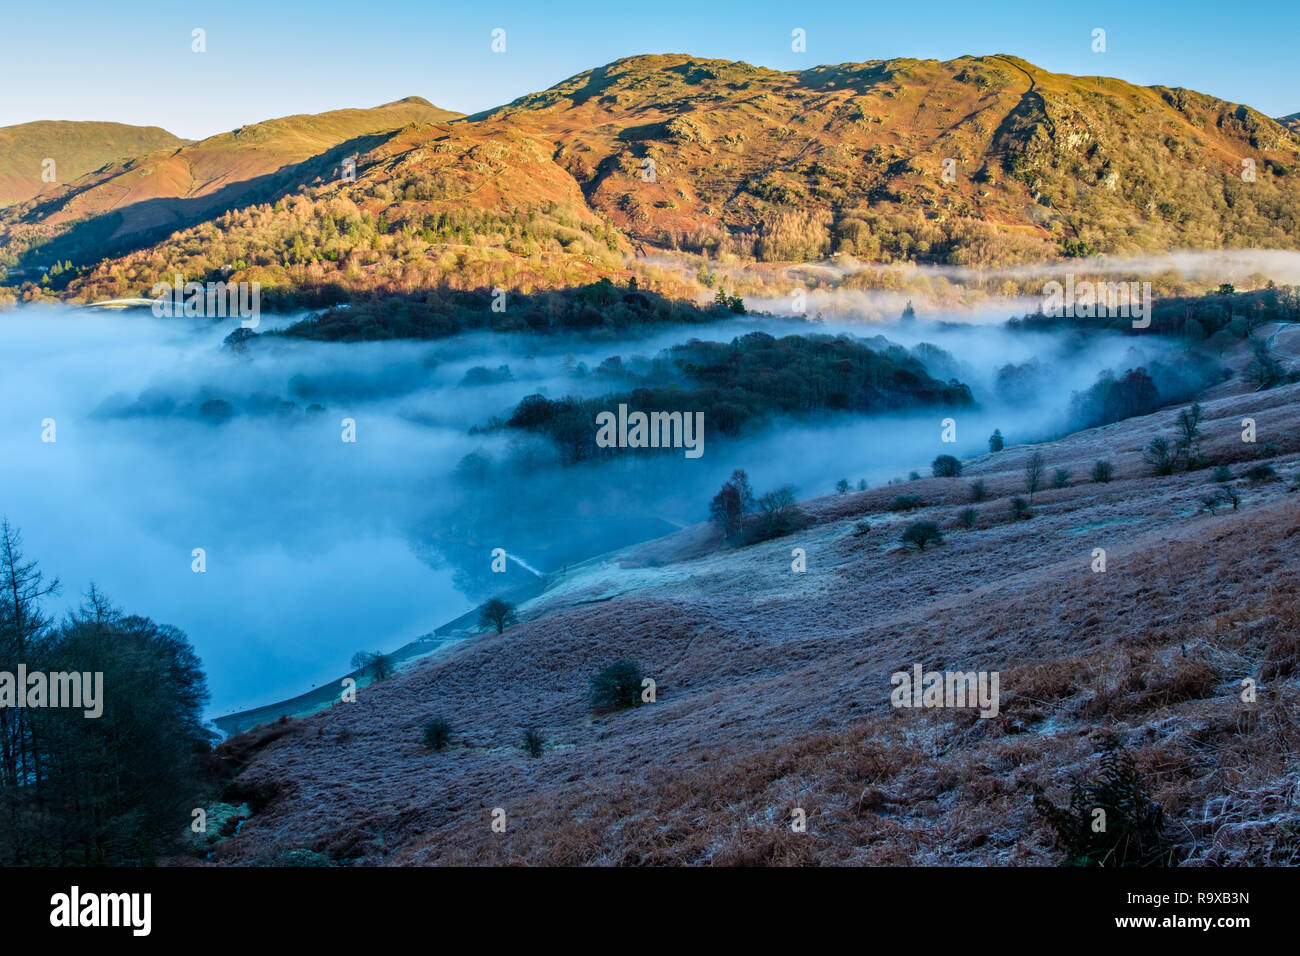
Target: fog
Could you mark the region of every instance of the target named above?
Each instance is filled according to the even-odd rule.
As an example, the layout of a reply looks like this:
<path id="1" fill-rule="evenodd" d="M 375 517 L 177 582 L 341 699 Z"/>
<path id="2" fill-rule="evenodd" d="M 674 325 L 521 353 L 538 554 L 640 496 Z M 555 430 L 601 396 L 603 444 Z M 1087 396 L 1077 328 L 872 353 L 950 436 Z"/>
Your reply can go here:
<path id="1" fill-rule="evenodd" d="M 811 321 L 742 315 L 710 326 L 656 327 L 624 340 L 478 333 L 435 342 L 327 343 L 263 336 L 242 353 L 221 344 L 238 322 L 155 318 L 147 312 L 109 314 L 31 307 L 0 314 L 0 514 L 23 531 L 27 555 L 64 583 L 52 612 L 75 607 L 92 581 L 121 609 L 180 627 L 195 644 L 208 674 L 214 715 L 289 697 L 342 674 L 358 649 L 390 651 L 471 609 L 482 599 L 593 554 L 706 519 L 709 499 L 734 468 L 746 468 L 757 492 L 792 484 L 803 498 L 831 492 L 838 478 L 879 484 L 927 468 L 937 454 L 981 454 L 991 431 L 999 427 L 1010 443 L 1045 439 L 1064 430 L 1071 391 L 1088 388 L 1103 368 L 1121 372 L 1165 353 L 1156 338 L 1015 332 L 987 323 L 991 315 L 927 315 L 912 323 L 868 324 L 849 316 Z M 940 442 L 941 411 L 871 418 L 843 414 L 810 421 L 777 421 L 744 441 L 706 442 L 702 459 L 625 450 L 614 462 L 567 467 L 539 440 L 503 429 L 472 434 L 530 394 L 595 396 L 614 390 L 598 376 L 582 374 L 612 355 L 644 368 L 661 349 L 693 338 L 724 341 L 756 329 L 886 337 L 907 349 L 928 342 L 949 354 L 930 353 L 930 374 L 970 385 L 979 407 L 957 413 L 957 444 Z M 996 369 L 1033 360 L 1043 367 L 1031 399 L 1008 402 L 996 392 Z M 493 463 L 474 488 L 456 468 L 473 451 Z M 491 572 L 491 550 L 500 546 L 511 557 L 505 574 Z M 191 570 L 195 548 L 205 549 L 206 571 Z M 355 422 L 355 442 L 343 441 L 345 418 Z M 263 318 L 260 332 L 292 320 Z M 1022 310 L 1005 301 L 1002 318 Z"/>

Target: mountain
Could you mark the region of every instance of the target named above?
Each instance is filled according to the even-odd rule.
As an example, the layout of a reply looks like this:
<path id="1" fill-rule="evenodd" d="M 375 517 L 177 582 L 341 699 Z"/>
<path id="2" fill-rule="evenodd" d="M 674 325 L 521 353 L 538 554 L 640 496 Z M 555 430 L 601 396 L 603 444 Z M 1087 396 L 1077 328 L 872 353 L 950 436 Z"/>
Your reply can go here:
<path id="1" fill-rule="evenodd" d="M 1053 74 L 1012 56 L 964 57 L 950 61 L 902 59 L 783 72 L 736 63 L 668 55 L 622 59 L 472 119 L 526 131 L 555 144 L 557 160 L 575 176 L 591 203 L 636 239 L 661 245 L 713 247 L 783 262 L 842 251 L 873 259 L 921 258 L 957 264 L 979 264 L 1079 251 L 1131 252 L 1159 248 L 1294 244 L 1300 205 L 1300 137 L 1256 111 L 1186 90 L 1136 86 L 1114 79 Z M 1241 181 L 1242 158 L 1254 158 L 1260 173 L 1252 184 Z M 647 159 L 654 163 L 655 182 L 645 182 Z M 949 159 L 953 182 L 943 179 Z"/>
<path id="2" fill-rule="evenodd" d="M 463 118 L 414 99 L 375 108 L 269 121 L 89 175 L 54 197 L 0 214 L 0 267 L 10 268 L 9 285 L 32 279 L 53 261 L 75 265 L 50 289 L 71 298 L 138 292 L 160 275 L 260 267 L 260 277 L 291 293 L 328 287 L 331 295 L 443 288 L 554 288 L 655 267 L 635 254 L 661 249 L 734 256 L 733 261 L 791 263 L 844 255 L 875 262 L 924 262 L 987 267 L 1063 257 L 1212 248 L 1295 248 L 1300 238 L 1300 135 L 1254 110 L 1184 89 L 1135 86 L 1116 79 L 1053 74 L 1012 56 L 971 56 L 949 61 L 898 59 L 785 72 L 727 61 L 660 54 L 622 59 L 485 113 Z M 355 183 L 340 176 L 342 157 L 358 154 Z"/>
<path id="3" fill-rule="evenodd" d="M 1300 113 L 1294 113 L 1277 119 L 1278 123 L 1294 131 L 1300 132 Z"/>
<path id="4" fill-rule="evenodd" d="M 40 193 L 57 189 L 59 184 L 73 181 L 110 163 L 157 150 L 180 147 L 187 142 L 158 127 L 143 127 L 104 122 L 40 121 L 0 128 L 0 208 L 30 199 Z M 46 182 L 42 177 L 46 159 L 54 159 L 53 175 L 56 182 Z"/>

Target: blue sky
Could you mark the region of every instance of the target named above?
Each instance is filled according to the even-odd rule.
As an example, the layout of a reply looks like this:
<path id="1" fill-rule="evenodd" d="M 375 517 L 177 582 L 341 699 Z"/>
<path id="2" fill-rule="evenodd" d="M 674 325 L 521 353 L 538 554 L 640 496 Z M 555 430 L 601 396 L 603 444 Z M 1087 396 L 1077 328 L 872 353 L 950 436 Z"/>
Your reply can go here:
<path id="1" fill-rule="evenodd" d="M 740 60 L 781 69 L 903 56 L 947 59 L 965 54 L 1012 53 L 1055 72 L 1116 76 L 1134 83 L 1185 86 L 1276 115 L 1300 111 L 1295 45 L 1300 32 L 1300 5 L 1290 2 L 1155 2 L 1137 8 L 1130 3 L 962 2 L 680 2 L 673 0 L 550 0 L 527 3 L 338 2 L 334 0 L 199 3 L 68 1 L 54 6 L 7 0 L 0 14 L 0 126 L 41 119 L 107 120 L 162 127 L 194 139 L 268 117 L 379 103 L 417 94 L 447 108 L 475 113 L 625 55 L 670 52 Z M 807 32 L 807 52 L 792 53 L 790 35 L 796 27 Z M 191 53 L 191 30 L 206 30 L 207 53 Z M 1107 52 L 1092 53 L 1092 29 L 1106 29 Z M 491 52 L 491 30 L 506 30 L 506 53 Z"/>

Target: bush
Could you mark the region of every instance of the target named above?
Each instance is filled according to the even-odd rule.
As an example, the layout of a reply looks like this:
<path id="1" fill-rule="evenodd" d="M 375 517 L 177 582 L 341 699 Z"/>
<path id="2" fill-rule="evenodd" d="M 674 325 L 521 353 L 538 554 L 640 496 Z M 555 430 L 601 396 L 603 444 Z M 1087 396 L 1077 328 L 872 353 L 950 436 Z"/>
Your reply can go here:
<path id="1" fill-rule="evenodd" d="M 1213 472 L 1212 481 L 1219 483 L 1231 482 L 1234 478 L 1231 468 L 1227 465 L 1219 465 Z"/>
<path id="2" fill-rule="evenodd" d="M 1091 474 L 1093 482 L 1100 483 L 1108 483 L 1113 479 L 1114 473 L 1113 465 L 1109 461 L 1103 460 L 1097 460 L 1094 465 Z"/>
<path id="3" fill-rule="evenodd" d="M 1123 867 L 1168 866 L 1175 863 L 1175 852 L 1165 839 L 1163 811 L 1146 793 L 1137 774 L 1133 757 L 1124 751 L 1108 751 L 1102 756 L 1101 768 L 1095 783 L 1076 782 L 1071 789 L 1068 808 L 1058 807 L 1047 799 L 1041 787 L 1035 786 L 1033 802 L 1036 811 L 1055 831 L 1058 842 L 1066 852 L 1066 865 Z M 1105 829 L 1096 828 L 1098 810 L 1104 811 Z"/>
<path id="4" fill-rule="evenodd" d="M 871 525 L 864 518 L 855 522 L 853 536 L 863 536 L 867 534 L 871 531 Z"/>
<path id="5" fill-rule="evenodd" d="M 425 747 L 432 750 L 442 750 L 449 744 L 452 729 L 450 722 L 442 717 L 433 717 L 425 723 L 423 730 L 423 742 Z"/>
<path id="6" fill-rule="evenodd" d="M 908 479 L 910 481 L 916 481 L 920 479 L 920 473 L 916 471 L 910 471 Z"/>
<path id="7" fill-rule="evenodd" d="M 979 513 L 975 508 L 969 507 L 962 510 L 958 515 L 958 521 L 962 527 L 968 530 L 972 530 L 978 525 Z"/>
<path id="8" fill-rule="evenodd" d="M 1201 499 L 1203 509 L 1209 512 L 1213 515 L 1224 502 L 1223 498 L 1217 493 L 1216 494 L 1205 496 Z"/>
<path id="9" fill-rule="evenodd" d="M 392 675 L 395 669 L 391 656 L 377 652 L 361 651 L 353 655 L 351 662 L 353 669 L 367 674 L 377 680 L 383 680 Z"/>
<path id="10" fill-rule="evenodd" d="M 1013 520 L 1030 519 L 1032 516 L 1031 506 L 1024 498 L 1018 497 L 1014 497 L 1010 503 L 1010 510 Z"/>
<path id="11" fill-rule="evenodd" d="M 598 712 L 610 711 L 634 706 L 639 704 L 643 677 L 642 671 L 636 661 L 622 660 L 608 666 L 590 680 L 589 700 L 593 709 Z"/>
<path id="12" fill-rule="evenodd" d="M 915 510 L 922 506 L 922 500 L 920 496 L 914 495 L 902 495 L 896 497 L 889 506 L 889 510 L 893 512 L 905 512 Z"/>
<path id="13" fill-rule="evenodd" d="M 940 455 L 932 462 L 932 474 L 936 477 L 957 477 L 961 475 L 962 467 L 960 461 L 953 456 L 949 455 Z"/>
<path id="14" fill-rule="evenodd" d="M 940 544 L 944 541 L 940 530 L 934 522 L 919 521 L 909 524 L 902 534 L 901 541 L 906 546 L 914 546 L 923 552 L 929 544 Z"/>
<path id="15" fill-rule="evenodd" d="M 1168 440 L 1162 436 L 1156 436 L 1146 447 L 1143 452 L 1143 459 L 1150 468 L 1153 474 L 1159 476 L 1171 475 L 1174 469 L 1175 457 Z"/>
<path id="16" fill-rule="evenodd" d="M 1252 466 L 1246 470 L 1245 476 L 1248 480 L 1257 482 L 1273 478 L 1276 474 L 1275 470 L 1272 465 L 1264 463 L 1259 463 Z"/>
<path id="17" fill-rule="evenodd" d="M 530 727 L 524 730 L 523 744 L 523 748 L 528 755 L 532 757 L 538 757 L 544 752 L 545 741 L 543 735 L 534 727 Z"/>
<path id="18" fill-rule="evenodd" d="M 1054 471 L 1052 482 L 1052 486 L 1057 489 L 1062 489 L 1068 487 L 1071 473 L 1068 469 L 1059 468 Z"/>
<path id="19" fill-rule="evenodd" d="M 1237 510 L 1240 503 L 1240 496 L 1234 487 L 1230 484 L 1224 484 L 1220 489 L 1219 495 L 1222 500 L 1231 504 L 1234 511 Z"/>
<path id="20" fill-rule="evenodd" d="M 987 491 L 985 482 L 982 478 L 971 483 L 970 487 L 971 503 L 982 503 L 987 497 Z"/>

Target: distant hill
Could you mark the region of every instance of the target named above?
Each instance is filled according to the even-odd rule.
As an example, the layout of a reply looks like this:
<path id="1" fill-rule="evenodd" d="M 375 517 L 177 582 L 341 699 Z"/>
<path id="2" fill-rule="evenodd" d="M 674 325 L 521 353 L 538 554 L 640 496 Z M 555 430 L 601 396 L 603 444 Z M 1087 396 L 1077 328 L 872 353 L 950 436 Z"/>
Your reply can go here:
<path id="1" fill-rule="evenodd" d="M 315 115 L 301 114 L 253 124 L 195 142 L 134 156 L 84 176 L 25 205 L 8 210 L 0 220 L 0 238 L 8 245 L 27 246 L 55 239 L 47 253 L 51 260 L 85 261 L 90 250 L 97 254 L 135 247 L 221 213 L 275 197 L 317 177 L 335 175 L 345 155 L 375 146 L 385 135 L 412 123 L 443 122 L 463 115 L 438 108 L 415 96 L 369 109 L 344 109 Z"/>
<path id="2" fill-rule="evenodd" d="M 1300 113 L 1294 113 L 1277 119 L 1279 123 L 1296 132 L 1300 132 Z"/>
<path id="3" fill-rule="evenodd" d="M 51 191 L 113 162 L 162 149 L 175 148 L 187 142 L 158 127 L 144 127 L 105 122 L 40 121 L 0 128 L 0 208 L 30 199 L 39 193 Z M 42 174 L 47 159 L 54 159 L 54 183 L 43 181 Z"/>

